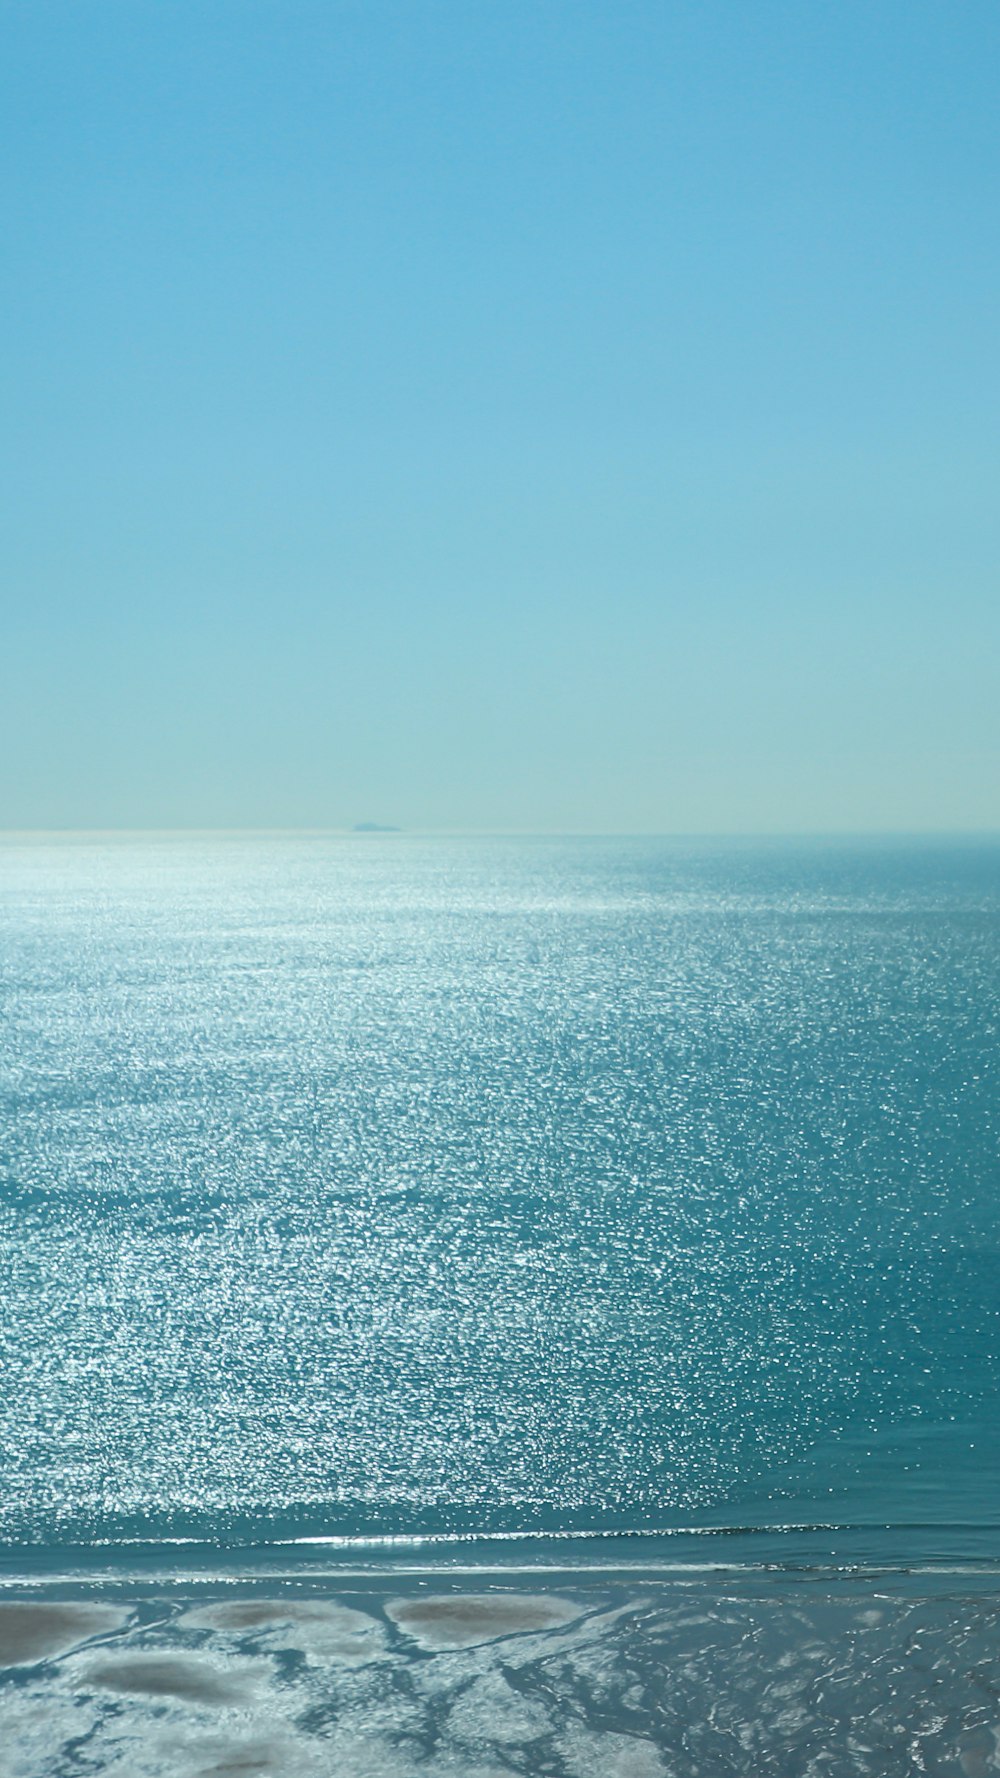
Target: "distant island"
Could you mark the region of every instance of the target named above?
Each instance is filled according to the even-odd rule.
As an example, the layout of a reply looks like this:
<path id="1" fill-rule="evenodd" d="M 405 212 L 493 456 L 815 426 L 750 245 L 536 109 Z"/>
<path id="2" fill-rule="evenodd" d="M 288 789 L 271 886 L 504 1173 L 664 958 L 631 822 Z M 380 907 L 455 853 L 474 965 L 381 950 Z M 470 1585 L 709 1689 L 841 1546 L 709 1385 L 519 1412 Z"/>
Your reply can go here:
<path id="1" fill-rule="evenodd" d="M 351 831 L 358 833 L 394 833 L 402 831 L 399 827 L 368 821 L 355 823 Z"/>

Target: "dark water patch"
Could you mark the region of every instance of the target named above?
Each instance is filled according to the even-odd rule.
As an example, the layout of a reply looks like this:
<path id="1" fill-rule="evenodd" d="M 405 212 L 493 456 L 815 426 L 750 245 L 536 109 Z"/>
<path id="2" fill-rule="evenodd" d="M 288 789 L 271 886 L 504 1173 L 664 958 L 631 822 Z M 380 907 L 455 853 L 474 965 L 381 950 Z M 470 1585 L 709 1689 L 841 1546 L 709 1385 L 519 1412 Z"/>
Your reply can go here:
<path id="1" fill-rule="evenodd" d="M 86 1671 L 85 1682 L 115 1692 L 151 1697 L 168 1697 L 206 1705 L 231 1706 L 247 1701 L 246 1685 L 206 1663 L 163 1655 L 138 1654 L 127 1658 L 108 1660 L 91 1665 Z"/>
<path id="2" fill-rule="evenodd" d="M 0 1666 L 11 1666 L 42 1661 L 65 1653 L 97 1635 L 105 1634 L 117 1628 L 126 1621 L 126 1613 L 108 1605 L 65 1602 L 0 1601 Z"/>
<path id="3" fill-rule="evenodd" d="M 194 1753 L 196 1765 L 189 1768 L 191 1778 L 285 1778 L 301 1768 L 300 1759 L 286 1743 L 265 1738 L 248 1742 L 234 1741 L 225 1743 L 218 1752 L 210 1745 Z"/>
<path id="4" fill-rule="evenodd" d="M 221 1630 L 244 1631 L 289 1626 L 338 1630 L 342 1633 L 366 1633 L 373 1628 L 371 1619 L 364 1614 L 336 1604 L 275 1598 L 227 1601 L 189 1614 L 186 1621 L 197 1627 L 206 1626 Z"/>
<path id="5" fill-rule="evenodd" d="M 211 1632 L 211 1641 L 227 1635 L 240 1645 L 276 1655 L 280 1673 L 292 1677 L 297 1658 L 358 1667 L 381 1657 L 385 1642 L 385 1627 L 366 1613 L 329 1600 L 259 1599 L 230 1600 L 184 1613 L 178 1627 Z"/>
<path id="6" fill-rule="evenodd" d="M 503 1594 L 481 1595 L 456 1593 L 448 1596 L 390 1601 L 386 1607 L 387 1614 L 397 1626 L 431 1649 L 462 1648 L 512 1635 L 548 1630 L 565 1625 L 579 1616 L 579 1607 L 561 1598 Z"/>

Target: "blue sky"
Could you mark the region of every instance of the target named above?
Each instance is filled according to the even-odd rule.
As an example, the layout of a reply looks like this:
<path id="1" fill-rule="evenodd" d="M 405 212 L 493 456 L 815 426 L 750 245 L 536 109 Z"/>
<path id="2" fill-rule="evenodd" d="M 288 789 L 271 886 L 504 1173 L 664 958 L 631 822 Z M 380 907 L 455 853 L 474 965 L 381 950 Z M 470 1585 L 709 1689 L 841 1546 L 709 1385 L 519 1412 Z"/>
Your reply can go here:
<path id="1" fill-rule="evenodd" d="M 998 230 L 1000 7 L 913 0 L 685 1 L 341 0 L 7 0 L 0 22 L 4 350 L 4 640 L 0 665 L 0 826 L 327 826 L 372 819 L 410 826 L 697 832 L 958 829 L 1000 827 Z"/>

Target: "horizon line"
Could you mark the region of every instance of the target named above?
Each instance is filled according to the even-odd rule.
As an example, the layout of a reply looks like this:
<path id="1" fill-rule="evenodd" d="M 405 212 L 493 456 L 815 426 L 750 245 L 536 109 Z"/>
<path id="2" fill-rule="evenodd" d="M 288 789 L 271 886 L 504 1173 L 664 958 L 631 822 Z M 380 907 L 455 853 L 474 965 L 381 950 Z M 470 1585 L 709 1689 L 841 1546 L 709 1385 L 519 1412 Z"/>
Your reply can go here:
<path id="1" fill-rule="evenodd" d="M 974 840 L 1000 839 L 1000 827 L 854 828 L 848 827 L 707 829 L 486 827 L 374 825 L 360 824 L 270 825 L 96 825 L 0 827 L 0 840 L 62 838 L 194 837 L 245 838 L 263 837 L 344 838 L 364 842 L 424 838 L 648 839 L 684 841 L 789 840 Z"/>

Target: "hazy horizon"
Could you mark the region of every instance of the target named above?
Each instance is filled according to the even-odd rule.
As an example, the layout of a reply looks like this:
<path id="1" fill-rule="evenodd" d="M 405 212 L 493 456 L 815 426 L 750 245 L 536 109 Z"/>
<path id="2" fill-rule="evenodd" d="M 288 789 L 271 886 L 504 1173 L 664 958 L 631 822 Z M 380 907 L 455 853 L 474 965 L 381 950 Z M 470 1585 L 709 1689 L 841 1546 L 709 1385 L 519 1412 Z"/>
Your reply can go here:
<path id="1" fill-rule="evenodd" d="M 326 829 L 369 819 L 413 830 L 691 834 L 992 832 L 1000 826 L 998 400 L 999 249 L 992 221 L 1000 157 L 995 87 L 1000 12 L 979 0 L 958 11 L 927 0 L 833 7 L 562 4 L 281 0 L 63 7 L 15 2 L 4 10 L 0 160 L 6 204 L 6 586 L 0 706 L 0 830 Z"/>
<path id="2" fill-rule="evenodd" d="M 1000 828 L 951 828 L 893 829 L 883 828 L 672 830 L 608 828 L 428 827 L 355 823 L 308 826 L 144 826 L 14 827 L 0 828 L 0 841 L 22 840 L 182 838 L 347 838 L 362 842 L 383 839 L 414 839 L 637 840 L 724 845 L 728 843 L 869 843 L 878 844 L 967 843 L 1000 841 Z"/>

